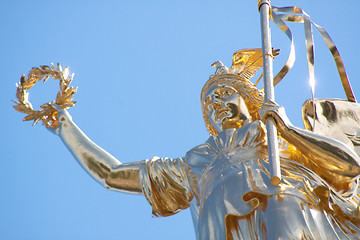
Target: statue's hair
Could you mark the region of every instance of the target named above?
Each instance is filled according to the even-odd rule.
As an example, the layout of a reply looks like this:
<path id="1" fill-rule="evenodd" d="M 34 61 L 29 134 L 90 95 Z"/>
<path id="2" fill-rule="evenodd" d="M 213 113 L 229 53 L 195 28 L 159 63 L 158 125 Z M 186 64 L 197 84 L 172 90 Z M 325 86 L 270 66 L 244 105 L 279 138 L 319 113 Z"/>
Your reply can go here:
<path id="1" fill-rule="evenodd" d="M 212 135 L 217 135 L 218 131 L 212 124 L 209 118 L 208 110 L 205 106 L 205 97 L 210 88 L 216 86 L 225 85 L 229 85 L 236 89 L 240 95 L 244 100 L 246 105 L 253 120 L 259 119 L 259 115 L 258 112 L 264 102 L 264 94 L 254 86 L 251 82 L 240 77 L 236 75 L 230 74 L 224 74 L 213 77 L 207 81 L 202 90 L 201 95 L 201 104 L 202 108 L 203 116 L 208 132 Z"/>

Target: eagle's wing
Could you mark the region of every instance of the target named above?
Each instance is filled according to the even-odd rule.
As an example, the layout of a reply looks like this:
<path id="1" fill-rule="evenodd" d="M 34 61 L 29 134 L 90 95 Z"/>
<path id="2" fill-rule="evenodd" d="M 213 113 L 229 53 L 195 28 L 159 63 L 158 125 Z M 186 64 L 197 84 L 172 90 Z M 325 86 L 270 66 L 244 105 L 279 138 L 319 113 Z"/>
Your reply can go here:
<path id="1" fill-rule="evenodd" d="M 302 107 L 302 115 L 304 123 L 306 129 L 310 130 L 320 135 L 326 136 L 335 139 L 344 143 L 354 150 L 360 157 L 360 104 L 338 99 L 316 99 L 314 100 L 307 100 Z"/>
<path id="2" fill-rule="evenodd" d="M 257 70 L 259 70 L 263 65 L 262 49 L 242 49 L 233 54 L 233 58 L 232 65 L 231 69 L 233 69 L 233 71 L 238 71 L 237 74 L 241 77 L 247 80 L 251 78 L 255 75 Z M 276 56 L 279 54 L 279 49 L 275 50 L 273 50 L 273 55 Z"/>

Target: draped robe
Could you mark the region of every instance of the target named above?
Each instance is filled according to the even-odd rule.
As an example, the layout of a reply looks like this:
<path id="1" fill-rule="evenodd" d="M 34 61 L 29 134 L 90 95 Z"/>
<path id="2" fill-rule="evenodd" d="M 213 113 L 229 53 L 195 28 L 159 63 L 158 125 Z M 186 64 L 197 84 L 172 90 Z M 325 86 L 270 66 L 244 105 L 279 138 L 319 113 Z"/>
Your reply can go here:
<path id="1" fill-rule="evenodd" d="M 279 186 L 275 186 L 270 183 L 269 165 L 267 151 L 265 126 L 259 121 L 255 121 L 238 129 L 228 129 L 221 132 L 216 136 L 212 136 L 204 143 L 190 150 L 184 158 L 171 159 L 154 157 L 150 160 L 142 161 L 140 169 L 140 181 L 144 195 L 152 207 L 154 216 L 169 216 L 190 206 L 197 238 L 201 240 L 216 239 L 348 239 L 360 239 L 359 196 L 357 178 L 351 184 L 351 188 L 344 192 L 337 192 L 322 178 L 312 170 L 306 163 L 306 158 L 300 154 L 295 156 L 289 149 L 290 145 L 281 138 L 279 146 L 282 180 Z"/>

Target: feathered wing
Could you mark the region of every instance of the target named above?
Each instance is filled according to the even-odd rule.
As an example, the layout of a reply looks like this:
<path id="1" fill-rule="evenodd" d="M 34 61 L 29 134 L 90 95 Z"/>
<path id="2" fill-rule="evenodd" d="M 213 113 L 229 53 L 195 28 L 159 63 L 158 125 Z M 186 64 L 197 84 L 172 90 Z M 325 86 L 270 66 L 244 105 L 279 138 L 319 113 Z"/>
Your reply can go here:
<path id="1" fill-rule="evenodd" d="M 346 144 L 351 148 L 360 156 L 360 104 L 338 99 L 317 99 L 313 100 L 307 100 L 302 107 L 302 115 L 305 128 L 318 134 L 338 140 Z"/>
<path id="2" fill-rule="evenodd" d="M 236 72 L 239 76 L 247 80 L 248 80 L 253 77 L 256 73 L 256 71 L 260 69 L 263 65 L 263 61 L 262 50 L 260 49 L 243 49 L 238 51 L 233 55 L 232 68 L 231 66 L 232 71 Z M 273 55 L 276 56 L 279 54 L 279 49 L 275 50 L 273 50 Z"/>

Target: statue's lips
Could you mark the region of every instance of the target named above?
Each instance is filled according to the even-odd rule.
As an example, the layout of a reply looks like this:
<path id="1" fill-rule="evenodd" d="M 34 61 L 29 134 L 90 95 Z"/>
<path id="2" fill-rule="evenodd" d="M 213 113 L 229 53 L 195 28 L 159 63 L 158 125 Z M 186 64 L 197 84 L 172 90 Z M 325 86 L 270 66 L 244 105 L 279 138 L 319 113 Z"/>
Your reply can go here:
<path id="1" fill-rule="evenodd" d="M 220 119 L 222 123 L 223 120 L 224 122 L 225 117 L 228 117 L 228 113 L 230 113 L 227 111 L 231 110 L 229 108 L 225 108 L 223 109 L 219 109 L 221 110 L 217 111 L 217 113 L 215 117 L 215 121 L 218 122 Z"/>

